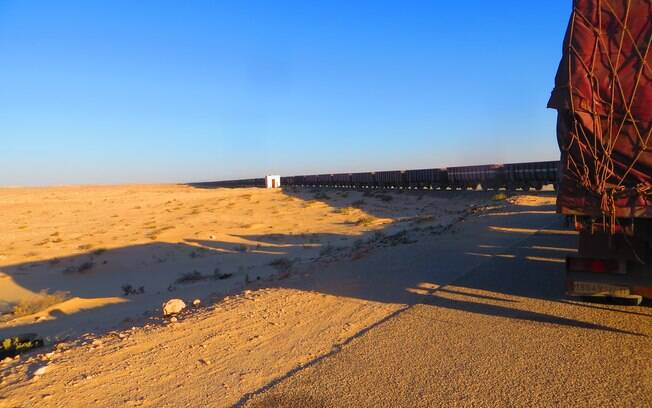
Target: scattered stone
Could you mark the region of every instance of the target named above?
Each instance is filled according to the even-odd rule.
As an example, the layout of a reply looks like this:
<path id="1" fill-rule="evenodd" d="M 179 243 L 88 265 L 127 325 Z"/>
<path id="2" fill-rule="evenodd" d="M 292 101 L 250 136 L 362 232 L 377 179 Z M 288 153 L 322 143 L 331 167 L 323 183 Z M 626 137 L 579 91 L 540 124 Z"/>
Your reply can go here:
<path id="1" fill-rule="evenodd" d="M 215 238 L 215 236 L 213 235 L 209 235 L 209 239 L 214 240 Z"/>
<path id="2" fill-rule="evenodd" d="M 45 400 L 49 399 L 53 396 L 50 394 L 44 394 L 43 396 L 42 394 L 42 399 Z"/>
<path id="3" fill-rule="evenodd" d="M 193 306 L 195 307 L 199 307 L 201 303 L 201 300 L 199 299 L 194 299 L 192 303 Z"/>
<path id="4" fill-rule="evenodd" d="M 97 339 L 93 340 L 91 344 L 93 345 L 91 346 L 97 347 L 101 347 L 103 344 L 101 340 Z"/>
<path id="5" fill-rule="evenodd" d="M 39 368 L 35 371 L 33 375 L 36 376 L 40 376 L 44 375 L 47 371 L 48 370 L 48 366 L 47 365 Z"/>
<path id="6" fill-rule="evenodd" d="M 208 365 L 207 366 L 211 364 L 210 360 L 204 359 L 199 359 L 199 362 L 204 365 Z"/>
<path id="7" fill-rule="evenodd" d="M 164 304 L 163 305 L 163 312 L 164 316 L 166 316 L 176 314 L 180 312 L 186 308 L 186 304 L 180 299 L 170 299 Z"/>
<path id="8" fill-rule="evenodd" d="M 178 320 L 177 318 L 173 316 L 173 317 L 170 318 L 170 322 L 172 323 L 176 323 Z"/>

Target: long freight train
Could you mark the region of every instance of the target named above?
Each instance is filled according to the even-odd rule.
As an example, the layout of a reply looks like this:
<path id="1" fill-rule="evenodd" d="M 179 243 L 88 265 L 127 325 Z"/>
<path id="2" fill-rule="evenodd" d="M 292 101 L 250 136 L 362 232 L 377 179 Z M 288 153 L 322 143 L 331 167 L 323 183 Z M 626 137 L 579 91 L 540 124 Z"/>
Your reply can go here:
<path id="1" fill-rule="evenodd" d="M 480 186 L 484 189 L 515 189 L 519 188 L 524 190 L 535 189 L 540 190 L 544 185 L 551 184 L 557 187 L 559 161 L 535 162 L 483 165 L 425 169 L 326 174 L 287 176 L 281 177 L 281 186 L 304 186 L 346 188 L 421 188 L 444 189 L 468 189 Z M 197 183 L 204 186 L 219 187 L 251 187 L 264 186 L 264 178 L 220 181 L 207 183 Z"/>

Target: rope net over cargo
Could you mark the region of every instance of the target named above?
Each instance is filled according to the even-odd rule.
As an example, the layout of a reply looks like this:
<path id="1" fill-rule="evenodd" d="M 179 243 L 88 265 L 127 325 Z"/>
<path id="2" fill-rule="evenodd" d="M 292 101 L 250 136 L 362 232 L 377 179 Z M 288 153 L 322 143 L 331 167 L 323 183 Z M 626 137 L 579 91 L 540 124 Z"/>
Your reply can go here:
<path id="1" fill-rule="evenodd" d="M 561 175 L 558 205 L 562 213 L 601 217 L 608 221 L 613 231 L 617 217 L 637 217 L 652 218 L 652 71 L 652 61 L 650 51 L 652 39 L 652 0 L 576 0 L 564 41 L 564 51 L 548 106 L 558 110 L 557 136 L 561 152 Z"/>

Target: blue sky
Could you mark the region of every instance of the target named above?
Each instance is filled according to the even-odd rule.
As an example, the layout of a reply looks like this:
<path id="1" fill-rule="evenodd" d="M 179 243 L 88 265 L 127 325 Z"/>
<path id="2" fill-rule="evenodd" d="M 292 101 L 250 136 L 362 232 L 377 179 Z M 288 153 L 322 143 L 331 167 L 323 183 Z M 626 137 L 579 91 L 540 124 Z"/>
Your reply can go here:
<path id="1" fill-rule="evenodd" d="M 198 181 L 261 176 L 267 173 L 302 174 L 557 159 L 554 112 L 545 108 L 561 53 L 562 41 L 572 1 L 344 2 L 218 1 L 0 1 L 0 185 L 46 185 L 53 184 Z"/>

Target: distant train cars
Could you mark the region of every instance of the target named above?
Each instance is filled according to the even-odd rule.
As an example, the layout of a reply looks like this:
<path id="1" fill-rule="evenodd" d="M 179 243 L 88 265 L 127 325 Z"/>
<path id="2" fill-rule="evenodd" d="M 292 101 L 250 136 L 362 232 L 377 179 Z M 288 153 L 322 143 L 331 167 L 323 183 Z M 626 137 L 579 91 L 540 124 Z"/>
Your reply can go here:
<path id="1" fill-rule="evenodd" d="M 545 161 L 539 162 L 482 165 L 424 169 L 328 174 L 285 176 L 281 177 L 281 186 L 304 186 L 346 188 L 388 188 L 473 189 L 480 187 L 484 189 L 541 189 L 544 185 L 551 184 L 556 188 L 558 180 L 558 171 L 559 161 Z M 263 178 L 255 179 L 233 180 L 196 184 L 208 187 L 263 187 L 265 183 Z"/>
<path id="2" fill-rule="evenodd" d="M 289 186 L 304 186 L 350 188 L 420 188 L 443 189 L 474 189 L 478 187 L 485 189 L 541 189 L 544 185 L 552 184 L 556 189 L 559 161 L 536 162 L 463 166 L 444 168 L 366 172 L 311 175 L 282 177 L 282 185 Z"/>

